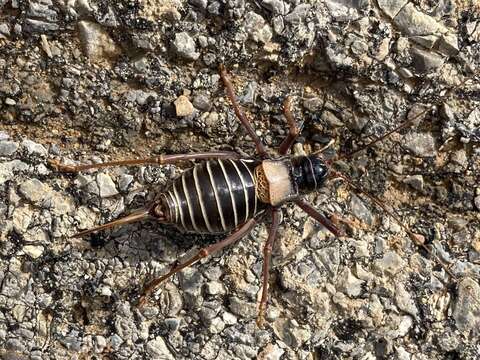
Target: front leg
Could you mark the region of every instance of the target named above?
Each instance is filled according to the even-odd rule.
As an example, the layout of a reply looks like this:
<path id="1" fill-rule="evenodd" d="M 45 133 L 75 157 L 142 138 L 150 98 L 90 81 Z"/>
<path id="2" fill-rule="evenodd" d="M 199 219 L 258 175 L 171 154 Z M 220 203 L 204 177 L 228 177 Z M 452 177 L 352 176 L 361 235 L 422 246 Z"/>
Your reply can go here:
<path id="1" fill-rule="evenodd" d="M 257 319 L 257 326 L 262 327 L 265 319 L 265 315 L 268 303 L 269 276 L 270 268 L 271 255 L 273 247 L 276 237 L 278 229 L 281 219 L 281 208 L 272 208 L 272 223 L 269 230 L 269 234 L 263 250 L 263 275 L 262 292 Z"/>

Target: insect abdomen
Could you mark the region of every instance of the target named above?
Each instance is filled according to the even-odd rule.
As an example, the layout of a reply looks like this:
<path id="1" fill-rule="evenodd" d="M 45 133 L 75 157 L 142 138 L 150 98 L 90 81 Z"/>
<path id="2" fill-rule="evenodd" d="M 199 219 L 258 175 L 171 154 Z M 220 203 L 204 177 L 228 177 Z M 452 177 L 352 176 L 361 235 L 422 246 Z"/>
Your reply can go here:
<path id="1" fill-rule="evenodd" d="M 183 172 L 181 176 L 174 181 L 164 194 L 168 200 L 171 222 L 177 225 L 180 229 L 188 232 L 205 233 L 222 233 L 230 231 L 254 216 L 261 209 L 256 205 L 260 205 L 256 198 L 253 174 L 256 163 L 252 161 L 242 160 L 218 160 L 203 162 Z"/>

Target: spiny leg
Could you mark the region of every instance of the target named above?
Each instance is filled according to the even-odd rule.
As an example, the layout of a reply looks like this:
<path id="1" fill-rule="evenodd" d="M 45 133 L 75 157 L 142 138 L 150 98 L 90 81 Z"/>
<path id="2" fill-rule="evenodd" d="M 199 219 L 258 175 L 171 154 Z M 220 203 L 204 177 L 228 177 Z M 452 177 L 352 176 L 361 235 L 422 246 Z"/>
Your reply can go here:
<path id="1" fill-rule="evenodd" d="M 187 154 L 181 154 L 161 155 L 154 157 L 138 159 L 130 159 L 106 162 L 104 163 L 91 164 L 71 165 L 61 164 L 55 160 L 50 160 L 49 163 L 59 171 L 66 172 L 78 172 L 86 170 L 102 168 L 114 166 L 125 166 L 151 164 L 160 165 L 169 164 L 181 161 L 213 159 L 238 159 L 242 156 L 234 152 L 226 151 L 216 151 L 212 152 L 203 152 Z"/>
<path id="2" fill-rule="evenodd" d="M 330 220 L 320 213 L 309 203 L 302 199 L 298 199 L 293 201 L 304 211 L 310 216 L 320 223 L 334 235 L 337 237 L 340 237 L 344 235 L 343 231 L 333 224 Z"/>
<path id="3" fill-rule="evenodd" d="M 283 140 L 278 149 L 278 153 L 281 155 L 285 155 L 291 147 L 299 135 L 301 130 L 298 126 L 292 115 L 291 110 L 291 100 L 290 96 L 287 96 L 284 101 L 283 105 L 283 109 L 284 115 L 287 120 L 289 127 L 289 132 L 286 138 Z"/>
<path id="4" fill-rule="evenodd" d="M 332 170 L 332 174 L 340 178 L 344 181 L 354 190 L 359 194 L 362 194 L 369 199 L 378 206 L 384 210 L 386 214 L 393 218 L 398 224 L 407 234 L 414 243 L 418 246 L 422 247 L 430 256 L 434 257 L 443 269 L 448 273 L 451 278 L 455 281 L 457 280 L 455 275 L 451 271 L 447 265 L 442 261 L 424 244 L 419 235 L 412 232 L 400 219 L 395 213 L 389 210 L 386 206 L 380 199 L 364 190 L 348 177 L 336 171 Z"/>
<path id="5" fill-rule="evenodd" d="M 269 234 L 263 250 L 263 277 L 262 294 L 259 306 L 257 321 L 257 326 L 262 327 L 264 322 L 268 301 L 269 278 L 271 255 L 273 247 L 276 237 L 278 229 L 281 219 L 281 208 L 272 208 L 272 223 L 269 230 Z"/>
<path id="6" fill-rule="evenodd" d="M 219 71 L 226 90 L 227 95 L 231 102 L 235 113 L 238 118 L 254 142 L 256 147 L 257 152 L 259 156 L 264 158 L 268 157 L 265 146 L 261 140 L 257 135 L 250 122 L 241 109 L 239 105 L 234 92 L 233 87 L 228 77 L 227 72 L 224 65 L 222 63 L 219 67 Z"/>
<path id="7" fill-rule="evenodd" d="M 143 306 L 148 298 L 162 282 L 187 267 L 208 256 L 239 240 L 248 234 L 258 222 L 256 219 L 250 219 L 238 228 L 225 239 L 217 243 L 213 244 L 198 251 L 194 256 L 172 268 L 168 273 L 152 281 L 146 285 L 139 299 L 139 306 Z"/>

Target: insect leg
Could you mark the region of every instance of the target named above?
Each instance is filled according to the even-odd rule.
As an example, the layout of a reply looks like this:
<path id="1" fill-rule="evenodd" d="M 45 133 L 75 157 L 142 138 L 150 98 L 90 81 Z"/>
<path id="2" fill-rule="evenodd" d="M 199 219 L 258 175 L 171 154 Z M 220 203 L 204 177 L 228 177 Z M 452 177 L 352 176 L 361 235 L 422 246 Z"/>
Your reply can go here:
<path id="1" fill-rule="evenodd" d="M 102 168 L 114 166 L 127 166 L 136 165 L 153 164 L 160 165 L 169 164 L 181 161 L 212 159 L 238 159 L 242 156 L 234 152 L 226 151 L 216 151 L 212 152 L 205 152 L 186 154 L 181 154 L 161 155 L 154 157 L 138 159 L 130 159 L 106 162 L 104 163 L 91 164 L 71 165 L 60 164 L 58 161 L 54 160 L 49 161 L 51 165 L 59 171 L 64 172 L 78 172 L 86 170 Z"/>
<path id="2" fill-rule="evenodd" d="M 272 223 L 270 228 L 268 237 L 263 250 L 263 279 L 262 294 L 259 306 L 259 310 L 257 320 L 257 326 L 262 327 L 265 319 L 265 315 L 268 303 L 268 298 L 269 278 L 271 255 L 278 229 L 281 219 L 281 212 L 280 208 L 272 208 Z"/>
<path id="3" fill-rule="evenodd" d="M 145 287 L 139 299 L 139 306 L 143 306 L 149 297 L 162 282 L 187 267 L 208 256 L 239 240 L 248 234 L 258 222 L 257 219 L 250 219 L 238 228 L 225 239 L 200 250 L 193 256 L 173 268 L 166 274 L 148 283 Z"/>
<path id="4" fill-rule="evenodd" d="M 235 113 L 238 118 L 254 142 L 256 146 L 257 152 L 261 157 L 268 157 L 265 146 L 261 140 L 257 135 L 255 131 L 250 122 L 241 109 L 239 105 L 234 92 L 233 87 L 228 77 L 227 72 L 224 65 L 222 63 L 219 67 L 219 71 L 225 87 L 227 95 L 231 102 Z"/>
<path id="5" fill-rule="evenodd" d="M 341 230 L 335 225 L 327 218 L 316 210 L 311 204 L 302 199 L 295 200 L 295 202 L 298 206 L 310 216 L 316 220 L 320 223 L 331 232 L 331 233 L 337 237 L 344 236 L 343 231 Z"/>
<path id="6" fill-rule="evenodd" d="M 285 155 L 291 147 L 296 139 L 299 135 L 301 130 L 294 119 L 290 109 L 291 109 L 291 98 L 288 96 L 284 99 L 283 108 L 284 115 L 288 122 L 289 128 L 289 132 L 286 138 L 283 140 L 278 149 L 279 155 Z"/>

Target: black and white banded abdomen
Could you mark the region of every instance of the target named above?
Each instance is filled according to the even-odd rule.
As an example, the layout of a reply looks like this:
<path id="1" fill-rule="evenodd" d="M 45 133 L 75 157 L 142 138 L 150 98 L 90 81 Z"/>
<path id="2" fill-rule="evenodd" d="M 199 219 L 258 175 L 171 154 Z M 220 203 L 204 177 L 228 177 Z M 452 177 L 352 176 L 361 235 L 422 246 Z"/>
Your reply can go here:
<path id="1" fill-rule="evenodd" d="M 223 233 L 232 230 L 257 214 L 263 207 L 256 197 L 254 177 L 254 168 L 259 163 L 251 160 L 213 160 L 200 163 L 185 171 L 179 178 L 175 179 L 162 195 L 166 199 L 169 221 L 183 231 L 199 233 Z"/>

